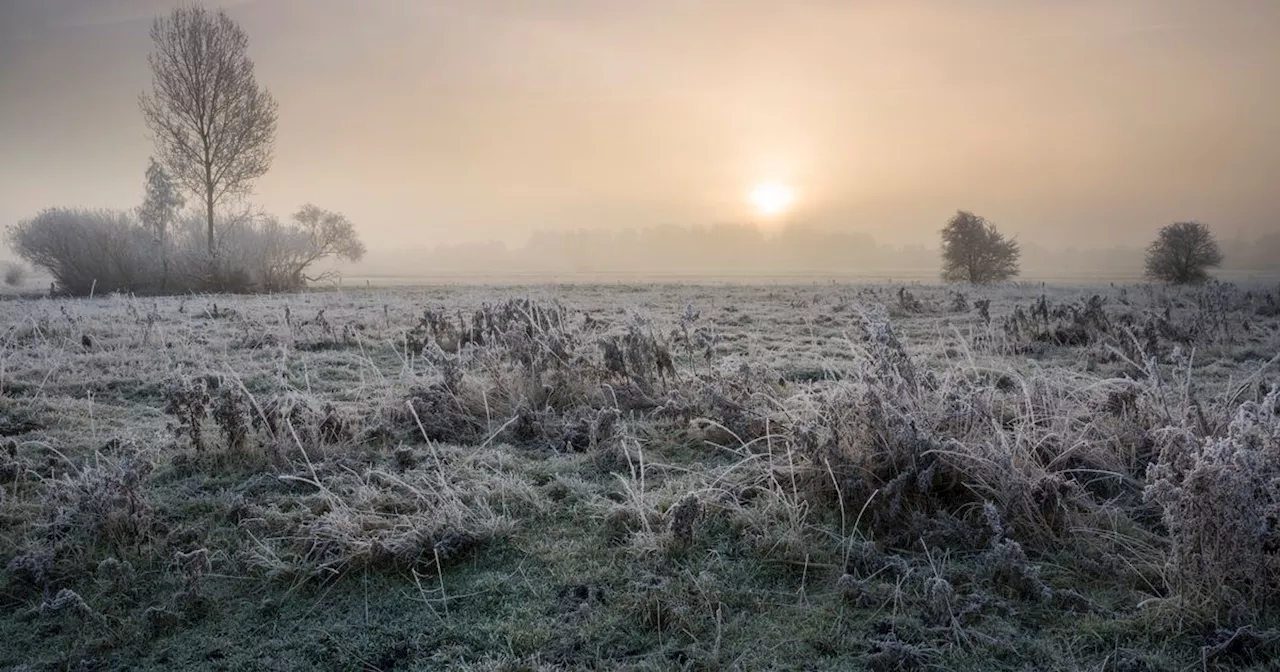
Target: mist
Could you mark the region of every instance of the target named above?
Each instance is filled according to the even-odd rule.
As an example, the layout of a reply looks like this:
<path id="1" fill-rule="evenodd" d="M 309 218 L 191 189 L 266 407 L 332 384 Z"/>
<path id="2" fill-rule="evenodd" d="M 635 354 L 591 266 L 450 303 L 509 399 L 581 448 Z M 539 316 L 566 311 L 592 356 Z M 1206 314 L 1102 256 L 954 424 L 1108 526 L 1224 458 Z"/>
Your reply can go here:
<path id="1" fill-rule="evenodd" d="M 1079 268 L 1078 259 L 1133 259 L 1165 223 L 1193 219 L 1209 223 L 1227 249 L 1227 266 L 1249 267 L 1277 261 L 1242 241 L 1245 261 L 1228 244 L 1280 232 L 1280 121 L 1274 75 L 1280 59 L 1280 6 L 1267 0 L 1211 1 L 950 2 L 623 2 L 478 0 L 471 2 L 247 0 L 223 5 L 248 33 L 258 79 L 281 103 L 274 164 L 250 197 L 255 205 L 283 215 L 310 201 L 349 216 L 370 248 L 363 274 L 451 268 L 480 273 L 498 266 L 565 271 L 722 269 L 749 271 L 934 269 L 938 230 L 957 209 L 977 211 L 1024 244 L 1026 269 Z M 149 21 L 179 3 L 156 0 L 9 0 L 0 6 L 0 219 L 11 224 L 50 206 L 132 208 L 139 204 L 150 145 L 136 98 L 148 85 Z M 762 181 L 781 181 L 795 190 L 795 205 L 779 216 L 762 217 L 745 195 Z"/>

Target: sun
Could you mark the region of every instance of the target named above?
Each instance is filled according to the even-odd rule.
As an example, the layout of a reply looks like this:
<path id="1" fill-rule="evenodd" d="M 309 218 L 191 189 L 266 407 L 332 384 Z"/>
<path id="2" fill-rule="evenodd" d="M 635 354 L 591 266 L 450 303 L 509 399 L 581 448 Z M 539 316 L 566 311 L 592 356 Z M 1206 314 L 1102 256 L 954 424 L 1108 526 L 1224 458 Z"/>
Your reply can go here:
<path id="1" fill-rule="evenodd" d="M 794 191 L 790 187 L 778 182 L 763 182 L 752 188 L 748 195 L 748 199 L 759 214 L 768 217 L 775 217 L 785 213 L 792 205 L 795 199 Z"/>

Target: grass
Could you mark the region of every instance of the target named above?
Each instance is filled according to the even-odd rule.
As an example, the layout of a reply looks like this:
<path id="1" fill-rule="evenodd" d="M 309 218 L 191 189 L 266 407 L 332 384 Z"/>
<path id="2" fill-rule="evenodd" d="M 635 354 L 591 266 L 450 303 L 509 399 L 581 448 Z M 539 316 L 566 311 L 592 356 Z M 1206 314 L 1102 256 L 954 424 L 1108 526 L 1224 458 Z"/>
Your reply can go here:
<path id="1" fill-rule="evenodd" d="M 1264 669 L 1280 644 L 1276 473 L 1280 473 L 1280 320 L 1276 287 L 949 288 L 913 284 L 791 287 L 625 286 L 427 288 L 242 297 L 45 299 L 0 302 L 0 549 L 0 666 L 23 669 L 581 669 Z"/>

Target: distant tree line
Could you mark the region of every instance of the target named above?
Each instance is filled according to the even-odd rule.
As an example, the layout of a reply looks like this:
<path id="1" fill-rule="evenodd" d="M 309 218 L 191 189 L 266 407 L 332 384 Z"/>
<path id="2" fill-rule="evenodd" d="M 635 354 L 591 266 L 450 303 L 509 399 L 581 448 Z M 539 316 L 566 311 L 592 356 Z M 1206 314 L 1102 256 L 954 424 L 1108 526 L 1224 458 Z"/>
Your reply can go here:
<path id="1" fill-rule="evenodd" d="M 749 276 L 810 274 L 836 276 L 863 275 L 904 279 L 924 278 L 939 266 L 939 249 L 916 245 L 883 245 L 866 233 L 795 225 L 771 233 L 745 223 L 707 226 L 662 226 L 638 229 L 542 230 L 516 246 L 494 241 L 445 245 L 380 254 L 375 263 L 381 272 L 412 275 L 453 274 L 520 275 L 573 274 L 578 276 L 645 275 Z M 950 220 L 942 240 L 944 279 L 957 282 L 996 282 L 1023 274 L 1116 277 L 1137 277 L 1144 273 L 1144 248 L 1127 247 L 1050 250 L 1032 245 L 1022 245 L 1001 235 L 991 222 L 963 210 Z M 1241 269 L 1263 270 L 1280 266 L 1280 236 L 1236 242 L 1229 251 Z"/>
<path id="2" fill-rule="evenodd" d="M 494 241 L 443 245 L 430 249 L 383 253 L 375 263 L 382 269 L 407 273 L 500 273 L 649 274 L 745 275 L 766 273 L 791 274 L 803 272 L 834 275 L 861 271 L 891 274 L 925 268 L 935 263 L 936 253 L 924 246 L 882 246 L 865 233 L 824 229 L 810 226 L 794 226 L 771 233 L 743 223 L 701 226 L 660 226 L 637 229 L 544 230 L 534 233 L 523 244 L 509 245 Z"/>

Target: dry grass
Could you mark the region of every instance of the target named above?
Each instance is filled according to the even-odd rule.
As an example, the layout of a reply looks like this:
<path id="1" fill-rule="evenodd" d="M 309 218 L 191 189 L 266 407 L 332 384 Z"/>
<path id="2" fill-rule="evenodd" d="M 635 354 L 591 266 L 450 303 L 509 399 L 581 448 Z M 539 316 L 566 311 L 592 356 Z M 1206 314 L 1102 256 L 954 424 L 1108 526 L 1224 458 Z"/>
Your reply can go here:
<path id="1" fill-rule="evenodd" d="M 942 286 L 452 288 L 242 297 L 5 301 L 0 307 L 0 411 L 0 555 L 4 637 L 23 644 L 0 655 L 4 665 L 142 667 L 266 664 L 276 667 L 442 665 L 476 667 L 789 667 L 900 669 L 1170 669 L 1262 665 L 1276 646 L 1278 475 L 1280 468 L 1277 288 L 1003 288 L 960 293 Z"/>

